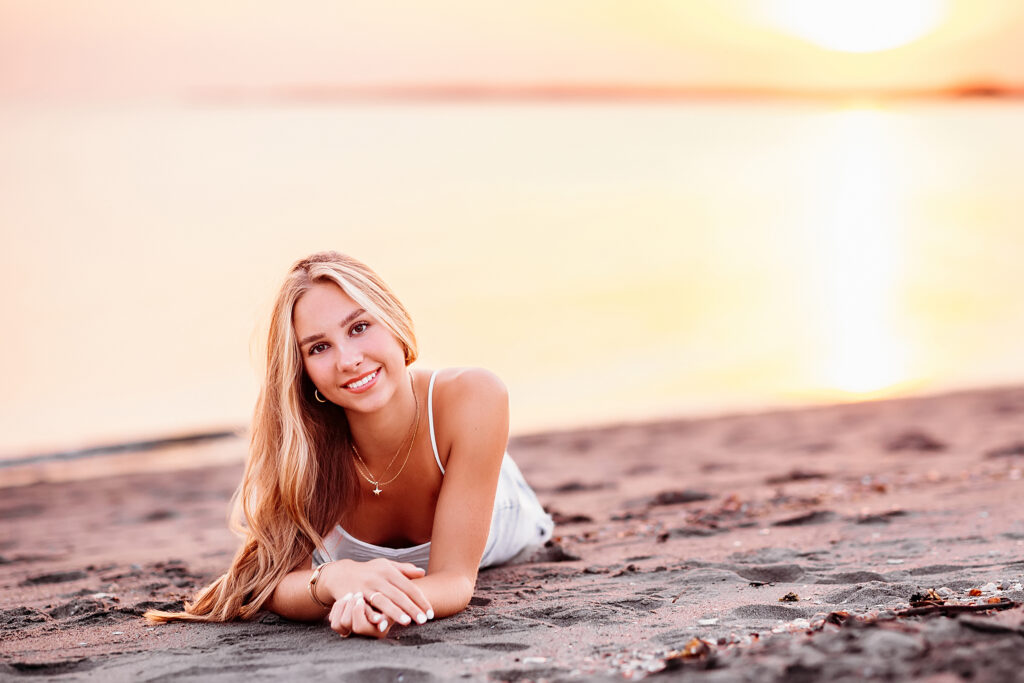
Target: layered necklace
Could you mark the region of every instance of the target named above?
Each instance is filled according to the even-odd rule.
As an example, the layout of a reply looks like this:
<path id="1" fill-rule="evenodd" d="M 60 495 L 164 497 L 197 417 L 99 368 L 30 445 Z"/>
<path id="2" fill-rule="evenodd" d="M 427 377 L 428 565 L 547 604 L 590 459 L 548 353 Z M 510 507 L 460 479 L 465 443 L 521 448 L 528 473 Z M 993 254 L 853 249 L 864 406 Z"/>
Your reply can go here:
<path id="1" fill-rule="evenodd" d="M 409 433 L 406 437 L 409 441 L 403 464 L 395 475 L 386 481 L 381 481 L 387 474 L 401 452 L 406 440 L 401 442 L 395 455 L 378 478 L 373 475 L 364 459 L 360 456 L 353 438 L 350 442 L 351 449 L 357 460 L 356 468 L 361 477 L 375 487 L 372 491 L 374 495 L 379 496 L 383 491 L 382 487 L 395 481 L 401 474 L 408 462 L 418 429 L 420 413 L 420 405 L 410 373 L 410 384 L 413 391 L 416 409 L 414 419 L 410 426 Z"/>

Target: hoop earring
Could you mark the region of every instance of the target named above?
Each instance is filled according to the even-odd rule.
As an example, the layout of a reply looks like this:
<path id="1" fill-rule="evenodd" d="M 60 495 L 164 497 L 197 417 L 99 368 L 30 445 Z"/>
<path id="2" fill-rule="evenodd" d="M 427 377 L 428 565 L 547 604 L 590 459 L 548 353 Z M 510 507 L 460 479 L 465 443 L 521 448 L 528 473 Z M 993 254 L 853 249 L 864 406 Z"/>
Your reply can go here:
<path id="1" fill-rule="evenodd" d="M 315 389 L 314 392 L 314 396 L 317 401 L 321 403 L 327 403 L 328 401 L 320 396 L 317 389 Z"/>

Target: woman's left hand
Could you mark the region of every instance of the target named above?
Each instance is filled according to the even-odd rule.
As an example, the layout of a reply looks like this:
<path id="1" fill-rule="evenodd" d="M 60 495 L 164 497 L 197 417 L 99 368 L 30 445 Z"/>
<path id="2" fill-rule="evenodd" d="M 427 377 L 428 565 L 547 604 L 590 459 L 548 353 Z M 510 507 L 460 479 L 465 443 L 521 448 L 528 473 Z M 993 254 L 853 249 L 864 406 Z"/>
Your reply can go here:
<path id="1" fill-rule="evenodd" d="M 366 636 L 382 638 L 387 636 L 392 626 L 384 616 L 369 605 L 362 594 L 357 592 L 353 595 L 347 595 L 335 602 L 328 616 L 332 630 L 342 634 L 342 637 L 347 637 L 353 633 Z"/>

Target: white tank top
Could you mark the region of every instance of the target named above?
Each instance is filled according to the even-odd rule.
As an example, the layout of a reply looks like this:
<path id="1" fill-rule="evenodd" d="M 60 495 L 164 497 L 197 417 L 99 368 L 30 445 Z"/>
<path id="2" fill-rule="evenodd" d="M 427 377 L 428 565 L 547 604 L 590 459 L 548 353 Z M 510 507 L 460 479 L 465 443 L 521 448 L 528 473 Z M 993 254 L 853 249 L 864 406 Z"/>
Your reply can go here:
<path id="1" fill-rule="evenodd" d="M 480 564 L 481 568 L 504 563 L 528 549 L 540 546 L 551 537 L 554 525 L 552 519 L 544 510 L 513 460 L 506 451 L 503 458 L 496 491 L 495 501 L 487 543 Z M 318 549 L 313 552 L 313 566 L 329 561 L 343 559 L 366 561 L 382 557 L 399 562 L 409 562 L 427 570 L 429 562 L 431 542 L 403 548 L 391 548 L 368 543 L 352 536 L 339 524 L 323 539 L 327 557 Z M 445 471 L 438 453 L 433 417 L 432 393 L 438 370 L 434 371 L 429 379 L 427 404 L 429 432 L 434 458 L 443 477 Z"/>

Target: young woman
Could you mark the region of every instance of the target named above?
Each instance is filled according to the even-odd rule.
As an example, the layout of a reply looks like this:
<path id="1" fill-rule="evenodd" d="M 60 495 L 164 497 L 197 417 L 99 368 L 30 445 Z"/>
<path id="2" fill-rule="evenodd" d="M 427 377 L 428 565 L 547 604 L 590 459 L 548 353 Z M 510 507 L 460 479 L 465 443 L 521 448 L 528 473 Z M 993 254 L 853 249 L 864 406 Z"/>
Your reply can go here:
<path id="1" fill-rule="evenodd" d="M 355 634 L 382 637 L 395 625 L 407 626 L 461 611 L 471 599 L 479 567 L 504 563 L 530 553 L 551 537 L 553 524 L 505 450 L 508 433 L 508 406 L 506 388 L 492 373 L 479 369 L 411 370 L 418 349 L 409 315 L 388 287 L 363 263 L 333 251 L 313 255 L 294 264 L 276 299 L 269 334 L 266 375 L 255 411 L 247 469 L 236 496 L 234 526 L 245 538 L 228 571 L 186 604 L 184 613 L 148 612 L 150 620 L 220 621 L 251 618 L 262 608 L 297 621 L 329 618 L 331 628 L 343 636 Z"/>

